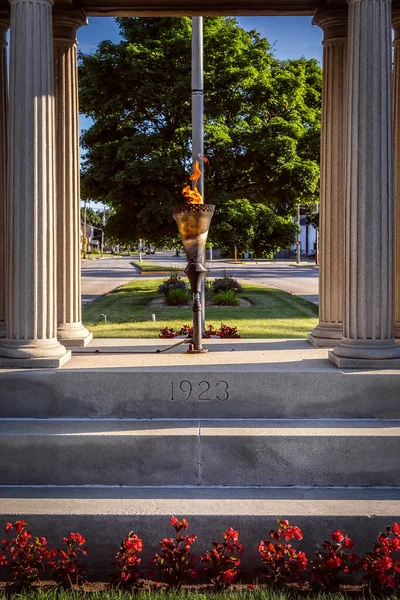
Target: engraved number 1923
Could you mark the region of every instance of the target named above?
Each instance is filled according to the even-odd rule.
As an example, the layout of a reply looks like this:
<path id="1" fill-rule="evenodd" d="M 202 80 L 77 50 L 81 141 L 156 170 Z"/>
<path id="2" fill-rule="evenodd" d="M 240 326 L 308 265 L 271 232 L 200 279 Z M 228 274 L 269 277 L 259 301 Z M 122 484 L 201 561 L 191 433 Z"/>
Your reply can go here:
<path id="1" fill-rule="evenodd" d="M 194 401 L 199 402 L 209 402 L 215 399 L 216 401 L 224 402 L 229 399 L 229 387 L 227 382 L 222 380 L 217 382 L 214 387 L 214 393 L 209 393 L 212 387 L 208 381 L 204 380 L 198 383 L 197 386 L 187 380 L 183 380 L 178 384 L 171 382 L 171 394 L 169 400 L 170 402 L 185 403 L 193 396 Z"/>

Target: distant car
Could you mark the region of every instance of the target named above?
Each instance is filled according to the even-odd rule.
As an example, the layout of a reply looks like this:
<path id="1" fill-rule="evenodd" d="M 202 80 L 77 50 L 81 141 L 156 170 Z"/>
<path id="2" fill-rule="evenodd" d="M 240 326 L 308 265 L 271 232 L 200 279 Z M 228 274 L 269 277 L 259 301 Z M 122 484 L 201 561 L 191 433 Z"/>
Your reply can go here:
<path id="1" fill-rule="evenodd" d="M 145 251 L 146 255 L 155 254 L 155 250 L 153 246 L 149 246 L 151 247 L 147 247 Z"/>

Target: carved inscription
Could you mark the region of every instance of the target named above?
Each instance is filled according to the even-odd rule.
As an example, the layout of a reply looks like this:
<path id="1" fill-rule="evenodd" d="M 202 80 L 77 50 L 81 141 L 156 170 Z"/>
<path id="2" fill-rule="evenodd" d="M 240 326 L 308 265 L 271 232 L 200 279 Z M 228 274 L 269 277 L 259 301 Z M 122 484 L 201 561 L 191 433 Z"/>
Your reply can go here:
<path id="1" fill-rule="evenodd" d="M 226 402 L 229 398 L 229 386 L 226 381 L 222 380 L 213 385 L 209 382 L 205 380 L 201 381 L 197 384 L 193 384 L 187 380 L 183 380 L 179 383 L 171 382 L 171 393 L 169 401 L 182 404 L 191 399 L 196 402 L 209 402 L 213 401 Z"/>

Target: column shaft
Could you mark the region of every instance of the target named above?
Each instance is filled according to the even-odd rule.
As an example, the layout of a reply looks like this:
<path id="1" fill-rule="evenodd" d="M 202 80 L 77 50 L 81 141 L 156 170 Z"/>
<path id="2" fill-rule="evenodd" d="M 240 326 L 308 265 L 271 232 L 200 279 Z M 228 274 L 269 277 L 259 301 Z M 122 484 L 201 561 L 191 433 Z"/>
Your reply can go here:
<path id="1" fill-rule="evenodd" d="M 321 160 L 320 197 L 320 228 L 319 297 L 319 324 L 307 337 L 314 346 L 333 346 L 342 336 L 342 322 L 344 278 L 343 274 L 344 254 L 345 140 L 345 108 L 347 52 L 347 13 L 336 11 L 318 11 L 313 22 L 324 30 L 322 109 L 321 122 Z"/>
<path id="2" fill-rule="evenodd" d="M 93 337 L 81 323 L 81 290 L 80 279 L 81 275 L 80 238 L 80 183 L 78 81 L 76 46 L 76 30 L 87 21 L 82 14 L 56 13 L 54 17 L 54 58 L 55 80 L 56 132 L 56 156 L 57 178 L 56 196 L 57 218 L 57 276 L 58 338 L 64 344 L 70 346 L 85 346 Z"/>
<path id="3" fill-rule="evenodd" d="M 0 338 L 5 337 L 6 332 L 5 323 L 7 279 L 6 241 L 7 227 L 6 229 L 7 216 L 8 174 L 8 83 L 7 79 L 6 34 L 8 27 L 8 21 L 0 18 Z"/>
<path id="4" fill-rule="evenodd" d="M 58 367 L 71 356 L 57 340 L 56 335 L 57 320 L 56 311 L 56 266 L 55 245 L 56 227 L 54 190 L 55 184 L 54 137 L 54 94 L 52 38 L 52 0 L 11 0 L 10 63 L 10 134 L 9 157 L 10 171 L 8 229 L 8 253 L 9 283 L 6 322 L 6 342 L 0 346 L 0 366 Z"/>
<path id="5" fill-rule="evenodd" d="M 394 338 L 393 293 L 393 197 L 392 173 L 393 153 L 392 145 L 391 48 L 391 0 L 349 0 L 348 61 L 348 98 L 346 162 L 345 253 L 345 284 L 343 326 L 343 338 L 328 356 L 338 367 L 361 368 L 398 368 L 400 364 L 400 348 L 396 346 Z"/>
<path id="6" fill-rule="evenodd" d="M 393 80 L 393 113 L 394 151 L 394 225 L 394 252 L 395 274 L 394 278 L 395 284 L 395 302 L 394 306 L 395 326 L 395 337 L 400 339 L 400 13 L 396 12 L 393 16 L 394 38 L 394 57 Z"/>

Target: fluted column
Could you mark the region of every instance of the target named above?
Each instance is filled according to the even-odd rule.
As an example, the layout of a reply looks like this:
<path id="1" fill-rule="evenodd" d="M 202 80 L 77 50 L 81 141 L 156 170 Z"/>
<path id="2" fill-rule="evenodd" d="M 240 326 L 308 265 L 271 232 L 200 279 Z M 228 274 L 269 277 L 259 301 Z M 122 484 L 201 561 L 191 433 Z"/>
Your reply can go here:
<path id="1" fill-rule="evenodd" d="M 394 306 L 395 322 L 395 337 L 400 339 L 400 11 L 396 11 L 392 16 L 392 23 L 394 30 L 394 56 L 393 79 L 393 116 L 394 146 L 394 217 L 395 229 L 394 238 L 395 274 L 394 278 L 395 284 L 395 302 Z"/>
<path id="2" fill-rule="evenodd" d="M 80 186 L 78 82 L 76 45 L 76 30 L 86 22 L 85 16 L 78 12 L 56 12 L 53 17 L 56 125 L 56 165 L 57 173 L 56 196 L 57 224 L 57 289 L 58 335 L 60 342 L 67 346 L 86 346 L 93 337 L 81 323 L 81 290 L 80 279 L 81 275 L 80 238 Z"/>
<path id="3" fill-rule="evenodd" d="M 347 12 L 318 10 L 312 23 L 319 25 L 324 30 L 323 51 L 323 70 L 321 132 L 320 225 L 319 300 L 319 323 L 309 335 L 308 340 L 315 346 L 333 346 L 342 336 L 342 320 L 344 277 L 343 272 L 344 254 L 345 138 L 345 112 L 347 49 Z"/>
<path id="4" fill-rule="evenodd" d="M 55 237 L 56 233 L 55 203 L 54 120 L 54 93 L 52 15 L 52 0 L 11 0 L 10 37 L 10 114 L 8 248 L 9 281 L 6 320 L 6 340 L 0 347 L 0 366 L 43 367 L 58 367 L 70 357 L 70 353 L 57 341 L 56 275 Z"/>
<path id="5" fill-rule="evenodd" d="M 8 156 L 8 91 L 7 70 L 6 47 L 7 49 L 6 34 L 9 24 L 9 20 L 4 15 L 0 15 L 0 338 L 4 338 L 6 333 L 5 326 L 6 298 L 7 280 L 6 267 L 7 263 L 6 258 L 6 235 L 7 203 L 8 167 L 7 154 Z"/>
<path id="6" fill-rule="evenodd" d="M 342 340 L 329 354 L 330 359 L 339 367 L 360 368 L 400 368 L 400 349 L 394 341 L 393 280 L 393 190 L 392 105 L 391 32 L 391 0 L 349 0 L 348 59 L 348 110 L 347 114 L 345 240 L 345 284 Z"/>

